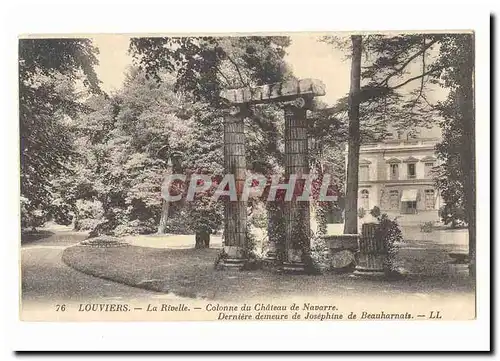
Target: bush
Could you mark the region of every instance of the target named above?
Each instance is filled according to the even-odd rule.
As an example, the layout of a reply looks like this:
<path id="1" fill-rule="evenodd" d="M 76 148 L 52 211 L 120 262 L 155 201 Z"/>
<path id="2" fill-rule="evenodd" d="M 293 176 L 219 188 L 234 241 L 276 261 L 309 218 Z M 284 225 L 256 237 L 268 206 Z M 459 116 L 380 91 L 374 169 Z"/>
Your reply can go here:
<path id="1" fill-rule="evenodd" d="M 103 217 L 104 211 L 101 202 L 94 200 L 76 200 L 76 209 L 77 217 L 75 217 L 75 224 L 74 226 L 75 230 L 88 231 L 95 229 L 98 225 L 104 221 Z"/>
<path id="2" fill-rule="evenodd" d="M 378 206 L 374 206 L 370 212 L 371 216 L 373 216 L 373 217 L 378 219 L 381 215 L 381 211 L 379 207 Z"/>
<path id="3" fill-rule="evenodd" d="M 120 247 L 129 246 L 129 244 L 125 242 L 118 238 L 107 236 L 99 236 L 101 237 L 91 238 L 80 242 L 80 245 L 84 246 L 88 246 L 92 247 L 101 248 Z"/>
<path id="4" fill-rule="evenodd" d="M 96 228 L 96 227 L 103 221 L 95 219 L 87 218 L 85 219 L 81 219 L 76 222 L 75 223 L 75 230 L 80 231 L 90 231 Z"/>
<path id="5" fill-rule="evenodd" d="M 384 241 L 387 252 L 387 255 L 384 266 L 388 274 L 392 273 L 396 271 L 396 256 L 400 245 L 403 241 L 402 231 L 396 219 L 390 219 L 387 214 L 380 214 L 379 209 L 378 211 L 379 215 L 376 217 L 379 222 L 374 236 L 378 239 L 383 239 Z M 374 213 L 373 209 L 371 213 L 374 218 L 377 213 L 376 209 Z"/>
<path id="6" fill-rule="evenodd" d="M 324 238 L 321 235 L 313 233 L 311 239 L 311 246 L 310 253 L 311 259 L 313 266 L 316 271 L 321 273 L 330 270 L 330 257 L 328 245 Z"/>
<path id="7" fill-rule="evenodd" d="M 264 207 L 255 207 L 250 218 L 250 222 L 254 227 L 259 228 L 267 228 L 268 219 L 267 212 Z"/>
<path id="8" fill-rule="evenodd" d="M 21 211 L 21 228 L 24 229 L 29 228 L 34 229 L 43 225 L 47 220 L 47 213 L 39 209 L 34 208 L 29 200 L 25 197 L 21 197 L 20 201 Z"/>
<path id="9" fill-rule="evenodd" d="M 73 222 L 73 215 L 71 205 L 64 203 L 60 198 L 53 201 L 52 203 L 48 208 L 48 217 L 58 224 L 68 226 Z"/>
<path id="10" fill-rule="evenodd" d="M 365 209 L 361 207 L 361 208 L 358 209 L 358 218 L 362 219 L 366 215 L 366 211 Z"/>
<path id="11" fill-rule="evenodd" d="M 157 226 L 153 219 L 149 219 L 143 221 L 139 220 L 135 220 L 116 226 L 112 232 L 113 235 L 119 237 L 130 235 L 147 234 L 155 233 L 157 230 Z"/>
<path id="12" fill-rule="evenodd" d="M 426 233 L 430 233 L 432 232 L 434 227 L 434 223 L 431 221 L 427 221 L 429 222 L 424 222 L 424 223 L 420 225 L 420 231 Z"/>

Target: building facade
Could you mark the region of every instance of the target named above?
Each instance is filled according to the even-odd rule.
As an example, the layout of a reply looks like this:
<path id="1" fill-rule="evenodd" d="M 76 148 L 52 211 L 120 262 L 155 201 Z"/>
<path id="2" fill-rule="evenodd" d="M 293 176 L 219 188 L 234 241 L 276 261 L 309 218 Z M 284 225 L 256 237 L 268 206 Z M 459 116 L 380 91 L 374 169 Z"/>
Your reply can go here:
<path id="1" fill-rule="evenodd" d="M 385 213 L 392 217 L 397 217 L 400 224 L 419 224 L 429 221 L 437 222 L 440 220 L 438 212 L 442 204 L 442 200 L 439 193 L 434 184 L 435 166 L 439 165 L 435 152 L 435 146 L 441 139 L 439 127 L 406 134 L 396 132 L 383 142 L 362 145 L 360 149 L 358 207 L 368 212 L 376 205 Z"/>

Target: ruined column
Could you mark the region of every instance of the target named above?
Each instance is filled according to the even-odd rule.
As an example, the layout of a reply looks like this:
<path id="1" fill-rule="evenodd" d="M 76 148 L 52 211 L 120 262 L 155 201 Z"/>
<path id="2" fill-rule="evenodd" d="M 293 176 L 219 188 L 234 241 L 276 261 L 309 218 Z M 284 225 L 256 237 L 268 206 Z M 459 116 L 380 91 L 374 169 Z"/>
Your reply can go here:
<path id="1" fill-rule="evenodd" d="M 246 202 L 241 200 L 241 195 L 245 181 L 246 169 L 244 123 L 244 114 L 241 106 L 233 106 L 226 112 L 224 120 L 224 164 L 225 174 L 230 174 L 234 176 L 238 200 L 231 200 L 230 197 L 226 197 L 224 207 L 224 217 L 225 221 L 224 232 L 224 247 L 225 257 L 222 261 L 223 267 L 242 267 L 247 257 L 246 252 L 246 221 L 247 217 Z"/>
<path id="2" fill-rule="evenodd" d="M 283 267 L 285 271 L 305 271 L 307 264 L 307 259 L 310 248 L 310 206 L 309 201 L 300 201 L 296 199 L 301 195 L 306 180 L 301 177 L 309 174 L 307 125 L 305 101 L 303 98 L 298 98 L 291 104 L 285 106 L 285 177 L 288 181 L 291 176 L 297 176 L 295 190 L 291 201 L 285 202 L 285 230 L 286 234 L 285 239 L 285 260 Z"/>
<path id="3" fill-rule="evenodd" d="M 309 175 L 309 166 L 307 156 L 307 138 L 306 109 L 311 106 L 313 97 L 325 95 L 325 87 L 321 81 L 314 79 L 305 79 L 299 80 L 294 79 L 283 82 L 236 89 L 228 89 L 221 91 L 220 96 L 228 105 L 238 106 L 244 109 L 250 106 L 275 102 L 285 105 L 285 114 L 286 124 L 285 128 L 286 178 L 293 174 L 302 175 Z M 295 199 L 301 194 L 296 194 L 291 202 L 284 201 L 285 229 L 285 247 L 271 247 L 271 257 L 277 257 L 279 262 L 283 258 L 283 265 L 285 270 L 304 271 L 309 257 L 310 239 L 310 225 L 309 202 Z M 246 206 L 244 202 L 230 202 L 226 205 L 225 230 L 226 239 L 225 244 L 228 253 L 227 264 L 242 264 L 244 257 L 246 223 Z M 245 159 L 244 152 L 243 116 L 235 114 L 226 116 L 225 127 L 225 157 L 226 171 L 244 178 Z M 301 179 L 297 181 L 299 187 L 307 181 Z M 240 185 L 245 181 L 236 181 Z M 282 238 L 277 236 L 276 240 Z"/>

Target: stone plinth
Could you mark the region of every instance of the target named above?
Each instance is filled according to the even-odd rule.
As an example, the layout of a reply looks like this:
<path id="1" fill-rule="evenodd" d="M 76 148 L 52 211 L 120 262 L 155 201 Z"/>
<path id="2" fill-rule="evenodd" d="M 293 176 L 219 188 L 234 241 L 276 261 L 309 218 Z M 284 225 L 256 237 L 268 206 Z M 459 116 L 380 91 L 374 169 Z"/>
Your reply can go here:
<path id="1" fill-rule="evenodd" d="M 355 257 L 359 249 L 359 234 L 343 234 L 341 235 L 327 235 L 322 237 L 326 243 L 329 250 L 330 265 L 335 270 L 344 270 L 352 266 L 355 262 Z"/>

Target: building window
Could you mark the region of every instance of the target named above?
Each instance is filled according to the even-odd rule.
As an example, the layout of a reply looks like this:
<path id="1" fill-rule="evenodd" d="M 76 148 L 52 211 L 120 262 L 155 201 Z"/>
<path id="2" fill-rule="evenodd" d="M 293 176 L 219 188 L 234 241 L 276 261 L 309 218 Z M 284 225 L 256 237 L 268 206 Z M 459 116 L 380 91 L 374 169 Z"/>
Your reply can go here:
<path id="1" fill-rule="evenodd" d="M 435 209 L 435 193 L 433 189 L 429 189 L 425 190 L 425 207 L 428 211 L 429 210 Z"/>
<path id="2" fill-rule="evenodd" d="M 408 166 L 408 179 L 412 179 L 416 178 L 416 164 L 414 163 L 409 163 Z"/>
<path id="3" fill-rule="evenodd" d="M 360 172 L 359 177 L 360 181 L 368 181 L 369 179 L 369 166 L 367 165 L 363 165 L 361 166 L 360 167 Z"/>
<path id="4" fill-rule="evenodd" d="M 434 163 L 432 162 L 428 162 L 424 163 L 424 170 L 425 178 L 431 178 L 432 174 L 432 170 L 434 166 Z"/>
<path id="5" fill-rule="evenodd" d="M 392 163 L 394 164 L 390 164 L 390 179 L 393 180 L 398 180 L 399 178 L 399 171 L 398 164 L 396 163 Z"/>
<path id="6" fill-rule="evenodd" d="M 402 212 L 402 213 L 411 214 L 416 214 L 417 212 L 417 202 L 415 201 L 407 201 L 409 202 L 404 202 L 405 206 Z"/>
<path id="7" fill-rule="evenodd" d="M 370 210 L 369 205 L 369 191 L 365 189 L 361 191 L 361 208 L 362 208 L 367 211 L 369 211 Z"/>
<path id="8" fill-rule="evenodd" d="M 395 210 L 399 209 L 399 191 L 397 190 L 392 190 L 389 192 L 390 208 L 390 209 Z"/>

